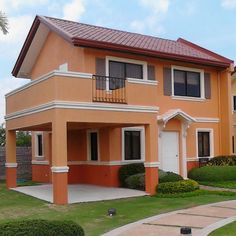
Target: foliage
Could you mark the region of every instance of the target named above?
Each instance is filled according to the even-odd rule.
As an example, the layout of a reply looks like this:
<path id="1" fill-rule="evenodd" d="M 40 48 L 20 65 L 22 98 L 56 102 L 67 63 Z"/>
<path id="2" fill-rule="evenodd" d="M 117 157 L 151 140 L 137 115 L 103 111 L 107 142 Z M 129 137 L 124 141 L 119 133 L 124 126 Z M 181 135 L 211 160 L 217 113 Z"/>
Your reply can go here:
<path id="1" fill-rule="evenodd" d="M 130 176 L 127 178 L 126 178 L 125 182 L 127 187 L 131 189 L 145 190 L 145 173 L 141 173 L 137 174 Z"/>
<path id="2" fill-rule="evenodd" d="M 3 34 L 7 34 L 8 32 L 8 20 L 5 14 L 1 11 L 0 12 L 0 28 L 3 33 Z"/>
<path id="3" fill-rule="evenodd" d="M 159 174 L 159 183 L 171 182 L 175 182 L 178 181 L 183 180 L 182 176 L 179 175 L 175 173 L 171 172 L 165 172 L 165 174 L 164 175 L 160 174 L 162 175 Z"/>
<path id="4" fill-rule="evenodd" d="M 193 180 L 182 180 L 180 181 L 174 182 L 170 182 L 162 183 L 158 184 L 156 188 L 157 193 L 170 194 L 181 193 L 194 191 L 200 188 L 197 182 Z"/>
<path id="5" fill-rule="evenodd" d="M 21 235 L 30 236 L 61 236 L 65 235 L 72 236 L 84 236 L 84 231 L 82 227 L 71 221 L 59 221 L 39 220 L 21 220 L 17 221 L 13 221 L 5 223 L 0 224 L 0 229 L 1 235 L 14 236 Z"/>
<path id="6" fill-rule="evenodd" d="M 4 124 L 1 124 L 0 127 L 0 146 L 5 146 L 6 132 L 5 131 Z"/>
<path id="7" fill-rule="evenodd" d="M 217 229 L 208 235 L 211 236 L 223 236 L 221 235 L 228 236 L 235 236 L 236 234 L 236 221 L 233 222 L 222 227 L 218 229 Z"/>
<path id="8" fill-rule="evenodd" d="M 236 164 L 236 157 L 235 155 L 231 155 L 229 156 L 219 156 L 215 157 L 208 161 L 207 166 L 235 166 Z"/>
<path id="9" fill-rule="evenodd" d="M 227 181 L 236 180 L 236 166 L 203 166 L 205 167 L 197 168 L 193 168 L 193 169 L 189 171 L 188 176 L 191 179 L 198 181 L 208 181 L 212 182 L 223 181 Z"/>
<path id="10" fill-rule="evenodd" d="M 213 182 L 207 181 L 203 181 L 197 182 L 202 185 L 203 185 L 216 187 L 221 188 L 236 189 L 236 180 L 234 181 L 221 181 Z"/>
<path id="11" fill-rule="evenodd" d="M 142 163 L 135 163 L 131 164 L 123 165 L 124 166 L 120 167 L 118 175 L 119 175 L 119 177 L 120 183 L 122 187 L 127 187 L 126 182 L 125 180 L 130 176 L 141 173 L 144 173 L 145 171 L 144 164 Z"/>

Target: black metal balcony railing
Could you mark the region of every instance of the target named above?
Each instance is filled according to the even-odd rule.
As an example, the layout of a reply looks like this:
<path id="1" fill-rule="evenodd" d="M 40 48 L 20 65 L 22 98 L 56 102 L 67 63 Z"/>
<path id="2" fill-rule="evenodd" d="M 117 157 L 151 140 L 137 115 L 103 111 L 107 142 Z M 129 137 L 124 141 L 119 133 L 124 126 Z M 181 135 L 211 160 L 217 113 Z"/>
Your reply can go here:
<path id="1" fill-rule="evenodd" d="M 126 103 L 126 79 L 124 78 L 120 78 L 105 76 L 95 75 L 94 74 L 92 83 L 93 85 L 93 101 L 96 102 L 100 102 L 119 103 Z"/>

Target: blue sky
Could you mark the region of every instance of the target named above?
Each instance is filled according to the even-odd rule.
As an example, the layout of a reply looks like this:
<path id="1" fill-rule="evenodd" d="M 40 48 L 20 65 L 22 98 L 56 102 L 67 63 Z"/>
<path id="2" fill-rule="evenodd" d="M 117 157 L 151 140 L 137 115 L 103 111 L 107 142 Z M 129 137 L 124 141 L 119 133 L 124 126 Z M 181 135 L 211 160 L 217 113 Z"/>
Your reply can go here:
<path id="1" fill-rule="evenodd" d="M 4 94 L 9 91 L 29 81 L 26 80 L 12 78 L 11 71 L 30 27 L 36 14 L 68 19 L 82 22 L 92 24 L 151 35 L 175 40 L 180 37 L 184 38 L 232 59 L 236 61 L 236 0 L 66 0 L 0 0 L 0 10 L 6 13 L 9 20 L 9 34 L 5 36 L 0 32 L 0 118 L 0 123 L 4 121 L 5 105 Z"/>

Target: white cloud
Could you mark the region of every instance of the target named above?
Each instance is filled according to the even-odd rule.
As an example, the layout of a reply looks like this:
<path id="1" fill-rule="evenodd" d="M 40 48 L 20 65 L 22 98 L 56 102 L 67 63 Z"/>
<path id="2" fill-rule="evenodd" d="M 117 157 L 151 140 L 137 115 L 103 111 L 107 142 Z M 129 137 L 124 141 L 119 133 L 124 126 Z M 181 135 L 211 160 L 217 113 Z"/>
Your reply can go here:
<path id="1" fill-rule="evenodd" d="M 85 11 L 84 1 L 82 0 L 72 0 L 71 2 L 64 5 L 63 8 L 63 18 L 69 20 L 75 20 L 73 21 L 79 20 L 82 15 Z"/>
<path id="2" fill-rule="evenodd" d="M 5 94 L 9 92 L 14 89 L 15 89 L 28 82 L 30 81 L 26 79 L 19 79 L 8 77 L 10 78 L 1 78 L 0 89 L 0 124 L 4 122 L 5 110 Z"/>
<path id="3" fill-rule="evenodd" d="M 222 7 L 227 8 L 225 9 L 229 9 L 236 8 L 236 0 L 222 0 L 221 3 Z"/>
<path id="4" fill-rule="evenodd" d="M 146 30 L 148 30 L 154 34 L 162 34 L 166 31 L 165 30 L 162 24 L 166 14 L 168 13 L 170 2 L 169 0 L 139 0 L 140 2 L 141 7 L 144 7 L 150 12 L 149 15 L 141 20 L 134 20 L 130 23 L 130 27 L 134 30 L 138 32 L 142 33 Z"/>

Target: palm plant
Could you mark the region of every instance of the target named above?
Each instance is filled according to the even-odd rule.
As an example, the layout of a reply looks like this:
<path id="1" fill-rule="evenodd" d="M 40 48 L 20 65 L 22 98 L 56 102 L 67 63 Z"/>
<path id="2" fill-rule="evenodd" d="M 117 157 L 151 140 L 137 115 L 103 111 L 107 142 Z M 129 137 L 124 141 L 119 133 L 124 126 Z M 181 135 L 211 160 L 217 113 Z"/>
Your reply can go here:
<path id="1" fill-rule="evenodd" d="M 0 30 L 4 33 L 2 34 L 7 34 L 8 32 L 8 20 L 5 14 L 1 11 L 0 12 Z"/>

